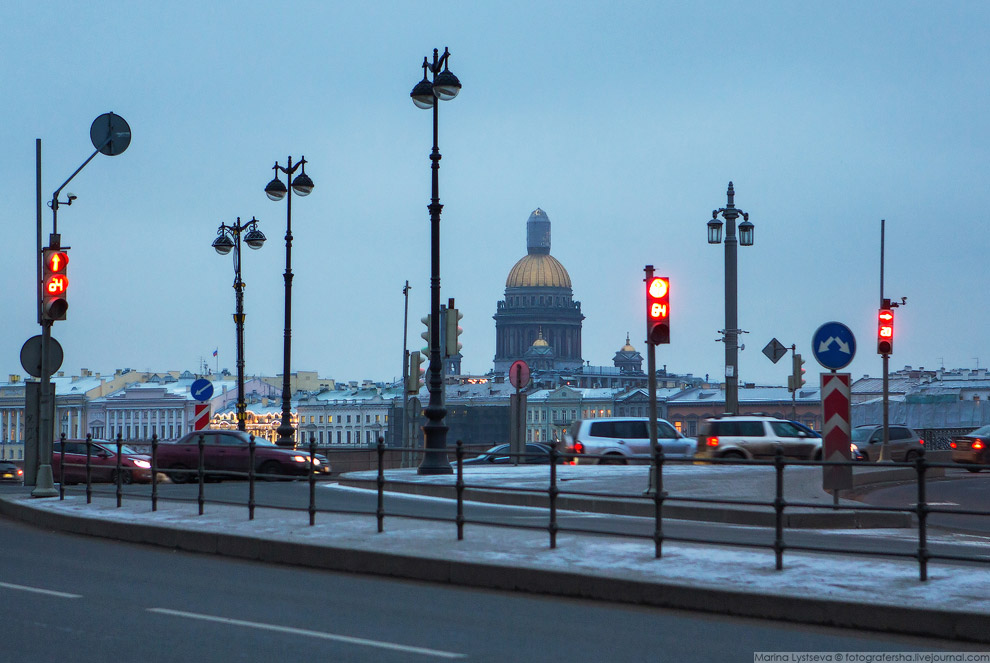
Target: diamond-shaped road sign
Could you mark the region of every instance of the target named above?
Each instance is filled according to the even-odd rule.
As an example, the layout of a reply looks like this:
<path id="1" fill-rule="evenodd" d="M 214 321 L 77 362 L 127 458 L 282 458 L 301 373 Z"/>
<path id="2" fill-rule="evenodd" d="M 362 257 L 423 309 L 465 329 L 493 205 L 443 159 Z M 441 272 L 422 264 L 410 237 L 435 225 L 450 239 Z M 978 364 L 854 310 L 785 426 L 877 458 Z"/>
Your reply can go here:
<path id="1" fill-rule="evenodd" d="M 763 348 L 762 352 L 774 363 L 776 363 L 786 354 L 787 348 L 780 343 L 775 337 Z"/>

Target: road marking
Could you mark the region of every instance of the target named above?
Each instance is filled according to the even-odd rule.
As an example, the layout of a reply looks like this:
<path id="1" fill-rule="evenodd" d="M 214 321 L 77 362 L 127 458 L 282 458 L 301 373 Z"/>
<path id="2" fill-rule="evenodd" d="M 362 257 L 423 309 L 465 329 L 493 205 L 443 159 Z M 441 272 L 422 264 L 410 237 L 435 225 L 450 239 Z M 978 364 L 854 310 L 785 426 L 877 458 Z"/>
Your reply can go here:
<path id="1" fill-rule="evenodd" d="M 186 618 L 271 631 L 283 633 L 317 638 L 408 653 L 452 659 L 467 657 L 462 654 L 360 638 L 342 635 L 263 623 L 254 622 L 161 608 L 147 608 L 149 612 Z"/>
<path id="2" fill-rule="evenodd" d="M 61 592 L 33 587 L 0 582 L 0 587 L 8 589 L 37 593 L 62 598 L 81 598 L 82 595 Z"/>

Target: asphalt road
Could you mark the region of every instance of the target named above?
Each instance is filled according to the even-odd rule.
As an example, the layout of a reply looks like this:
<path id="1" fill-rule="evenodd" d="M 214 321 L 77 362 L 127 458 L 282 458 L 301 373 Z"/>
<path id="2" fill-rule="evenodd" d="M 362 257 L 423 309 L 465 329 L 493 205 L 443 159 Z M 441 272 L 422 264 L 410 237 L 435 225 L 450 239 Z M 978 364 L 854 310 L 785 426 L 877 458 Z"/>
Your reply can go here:
<path id="1" fill-rule="evenodd" d="M 837 551 L 844 549 L 866 554 L 872 553 L 914 555 L 917 551 L 917 533 L 914 529 L 884 530 L 821 530 L 791 529 L 784 532 L 784 545 Z M 664 535 L 669 540 L 682 539 L 716 543 L 772 546 L 775 536 L 774 529 L 668 519 L 663 522 Z M 654 521 L 649 518 L 626 517 L 603 514 L 559 511 L 558 519 L 560 530 L 625 535 L 653 539 Z M 467 524 L 465 536 L 470 536 L 470 524 L 501 524 L 546 529 L 548 521 L 547 510 L 466 502 L 464 511 Z M 444 519 L 450 521 L 450 536 L 455 536 L 455 502 L 449 500 L 385 493 L 386 528 L 388 518 L 398 516 Z M 377 507 L 376 491 L 340 487 L 328 482 L 319 482 L 315 488 L 317 510 L 374 514 Z M 307 509 L 309 504 L 309 485 L 304 481 L 258 482 L 256 486 L 256 505 Z M 930 536 L 928 543 L 929 554 L 972 557 L 990 564 L 990 546 L 985 539 L 974 540 L 970 537 Z M 205 484 L 205 498 L 231 504 L 244 504 L 246 509 L 248 486 L 244 480 Z M 160 498 L 177 498 L 196 501 L 199 485 L 160 484 L 159 489 Z M 125 486 L 128 495 L 150 495 L 150 486 Z M 113 495 L 115 487 L 99 483 L 95 489 Z M 68 487 L 69 492 L 78 493 L 84 489 L 79 486 Z"/>
<path id="2" fill-rule="evenodd" d="M 380 663 L 437 660 L 579 662 L 587 661 L 658 662 L 752 661 L 754 651 L 945 651 L 980 650 L 981 646 L 684 612 L 470 589 L 269 565 L 56 533 L 0 519 L 0 619 L 4 625 L 0 661 L 99 663 L 140 660 L 153 662 L 274 661 L 372 661 Z"/>
<path id="3" fill-rule="evenodd" d="M 928 522 L 931 527 L 944 530 L 990 536 L 990 517 L 951 513 L 960 510 L 987 511 L 990 507 L 990 473 L 953 472 L 944 478 L 931 480 L 926 483 L 926 502 L 939 512 L 929 514 Z M 915 505 L 918 500 L 917 483 L 911 483 L 874 489 L 858 498 L 865 503 L 880 506 L 894 506 Z"/>

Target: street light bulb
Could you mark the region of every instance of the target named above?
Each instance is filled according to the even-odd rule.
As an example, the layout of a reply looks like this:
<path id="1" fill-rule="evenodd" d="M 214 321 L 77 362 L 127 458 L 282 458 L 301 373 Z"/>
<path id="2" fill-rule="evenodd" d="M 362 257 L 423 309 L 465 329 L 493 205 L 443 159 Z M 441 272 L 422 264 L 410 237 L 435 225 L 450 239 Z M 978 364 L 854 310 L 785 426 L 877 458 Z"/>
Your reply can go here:
<path id="1" fill-rule="evenodd" d="M 433 85 L 433 91 L 437 98 L 446 101 L 455 98 L 461 89 L 461 84 L 456 76 L 448 70 L 445 70 L 438 74 Z"/>
<path id="2" fill-rule="evenodd" d="M 244 241 L 251 249 L 260 249 L 267 239 L 261 231 L 254 228 L 247 233 Z"/>
<path id="3" fill-rule="evenodd" d="M 415 86 L 410 94 L 414 104 L 419 108 L 424 109 L 432 108 L 436 100 L 433 89 L 433 85 L 424 78 Z"/>
<path id="4" fill-rule="evenodd" d="M 747 218 L 738 226 L 739 235 L 740 246 L 752 246 L 754 242 L 754 225 Z"/>
<path id="5" fill-rule="evenodd" d="M 707 225 L 708 227 L 708 243 L 713 244 L 720 244 L 721 242 L 722 229 L 723 223 L 716 218 L 709 221 Z"/>
<path id="6" fill-rule="evenodd" d="M 214 241 L 212 245 L 219 255 L 227 255 L 233 248 L 233 241 L 225 234 L 220 234 Z"/>
<path id="7" fill-rule="evenodd" d="M 285 184 L 281 182 L 281 180 L 276 177 L 266 185 L 265 190 L 266 195 L 273 201 L 278 201 L 285 197 L 287 190 Z"/>
<path id="8" fill-rule="evenodd" d="M 292 183 L 292 188 L 298 196 L 305 196 L 310 194 L 314 188 L 314 184 L 310 177 L 303 172 L 298 176 L 295 179 Z"/>

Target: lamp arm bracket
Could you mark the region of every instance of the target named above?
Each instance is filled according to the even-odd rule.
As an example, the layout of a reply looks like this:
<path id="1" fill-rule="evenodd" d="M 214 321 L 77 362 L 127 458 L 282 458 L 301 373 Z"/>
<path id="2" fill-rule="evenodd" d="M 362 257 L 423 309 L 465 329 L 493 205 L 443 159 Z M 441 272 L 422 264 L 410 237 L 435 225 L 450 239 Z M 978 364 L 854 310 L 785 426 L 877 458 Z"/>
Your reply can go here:
<path id="1" fill-rule="evenodd" d="M 57 209 L 58 205 L 58 197 L 61 192 L 82 169 L 99 153 L 100 149 L 110 142 L 110 138 L 108 138 L 106 142 L 93 152 L 93 154 L 82 163 L 70 176 L 54 193 L 52 197 L 52 202 L 48 205 L 54 209 Z"/>

